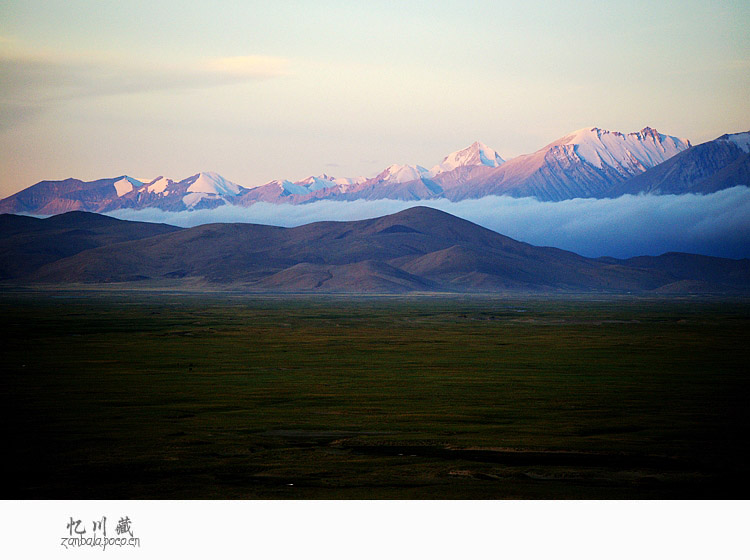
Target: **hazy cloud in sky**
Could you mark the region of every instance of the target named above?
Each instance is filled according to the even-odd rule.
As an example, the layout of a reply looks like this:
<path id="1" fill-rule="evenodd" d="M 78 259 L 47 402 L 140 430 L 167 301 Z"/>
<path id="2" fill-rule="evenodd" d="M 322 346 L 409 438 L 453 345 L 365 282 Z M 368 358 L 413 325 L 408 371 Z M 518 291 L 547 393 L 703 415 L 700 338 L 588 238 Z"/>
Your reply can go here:
<path id="1" fill-rule="evenodd" d="M 122 95 L 158 91 L 209 87 L 269 78 L 287 74 L 290 61 L 280 57 L 254 55 L 227 57 L 206 57 L 178 64 L 140 63 L 104 54 L 98 55 L 78 56 L 62 54 L 0 53 L 0 72 L 4 78 L 0 83 L 0 101 L 6 106 L 22 103 L 48 106 L 72 99 L 105 95 Z M 5 109 L 0 115 L 0 122 L 6 119 Z"/>
<path id="2" fill-rule="evenodd" d="M 442 199 L 416 202 L 389 200 L 339 202 L 323 201 L 302 205 L 258 203 L 247 208 L 228 206 L 215 209 L 172 213 L 154 209 L 116 211 L 110 215 L 123 219 L 160 222 L 186 227 L 215 222 L 246 222 L 290 227 L 324 220 L 343 221 L 365 219 L 393 213 L 414 206 L 429 206 L 451 213 L 518 240 L 541 246 L 553 246 L 591 257 L 608 256 L 623 258 L 640 255 L 656 255 L 672 251 L 696 253 L 734 258 L 750 258 L 750 187 L 739 186 L 707 195 L 628 195 L 615 199 L 576 199 L 559 202 L 541 202 L 533 198 L 490 197 L 453 202 Z"/>

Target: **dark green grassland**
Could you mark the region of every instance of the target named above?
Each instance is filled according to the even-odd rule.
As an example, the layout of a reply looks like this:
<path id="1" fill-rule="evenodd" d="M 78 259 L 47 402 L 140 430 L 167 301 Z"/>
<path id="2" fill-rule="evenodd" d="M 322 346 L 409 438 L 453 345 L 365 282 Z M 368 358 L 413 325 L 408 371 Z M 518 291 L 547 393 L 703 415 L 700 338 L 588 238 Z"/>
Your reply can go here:
<path id="1" fill-rule="evenodd" d="M 748 430 L 750 302 L 705 299 L 577 298 L 423 297 L 419 298 L 269 297 L 58 292 L 54 294 L 6 293 L 0 296 L 0 322 L 3 332 L 2 380 L 5 463 L 13 475 L 4 477 L 2 498 L 699 498 L 749 498 L 745 456 Z"/>

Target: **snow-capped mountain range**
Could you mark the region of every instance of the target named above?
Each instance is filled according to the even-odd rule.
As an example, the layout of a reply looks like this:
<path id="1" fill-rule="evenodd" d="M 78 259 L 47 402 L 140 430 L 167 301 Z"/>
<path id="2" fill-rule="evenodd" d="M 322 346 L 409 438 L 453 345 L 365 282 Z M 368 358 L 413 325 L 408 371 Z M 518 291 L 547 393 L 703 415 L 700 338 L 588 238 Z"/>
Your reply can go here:
<path id="1" fill-rule="evenodd" d="M 480 142 L 449 154 L 431 168 L 415 165 L 393 164 L 374 177 L 337 178 L 326 175 L 310 176 L 298 181 L 278 180 L 255 186 L 241 186 L 211 172 L 202 172 L 178 181 L 160 176 L 150 181 L 126 176 L 87 182 L 76 179 L 40 182 L 0 201 L 0 212 L 48 215 L 75 210 L 107 212 L 125 208 L 159 208 L 167 212 L 211 208 L 227 204 L 248 206 L 258 202 L 301 204 L 322 200 L 390 199 L 411 200 L 446 198 L 454 201 L 491 195 L 530 196 L 549 201 L 588 197 L 601 198 L 636 192 L 711 192 L 734 180 L 746 185 L 749 172 L 750 132 L 726 135 L 695 147 L 686 139 L 662 134 L 648 127 L 628 135 L 592 127 L 578 130 L 564 136 L 533 153 L 519 156 L 506 161 L 493 149 Z M 694 168 L 692 174 L 675 188 L 671 173 L 662 178 L 659 172 L 677 160 Z M 651 176 L 659 180 L 659 188 L 642 180 Z M 719 183 L 711 177 L 721 177 L 724 183 Z M 727 180 L 726 166 L 732 170 Z"/>

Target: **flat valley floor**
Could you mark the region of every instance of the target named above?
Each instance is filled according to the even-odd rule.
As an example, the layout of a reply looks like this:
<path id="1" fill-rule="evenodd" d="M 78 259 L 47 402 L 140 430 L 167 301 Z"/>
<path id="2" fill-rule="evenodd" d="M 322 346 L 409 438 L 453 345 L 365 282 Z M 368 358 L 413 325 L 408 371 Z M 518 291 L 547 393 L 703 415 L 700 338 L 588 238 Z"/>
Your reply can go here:
<path id="1" fill-rule="evenodd" d="M 8 292 L 0 294 L 0 323 L 3 332 L 2 409 L 5 438 L 3 499 L 584 499 L 750 498 L 746 452 L 750 414 L 750 301 L 688 296 L 660 299 L 633 296 L 505 297 L 456 296 L 392 297 L 311 297 L 67 290 L 54 292 Z"/>

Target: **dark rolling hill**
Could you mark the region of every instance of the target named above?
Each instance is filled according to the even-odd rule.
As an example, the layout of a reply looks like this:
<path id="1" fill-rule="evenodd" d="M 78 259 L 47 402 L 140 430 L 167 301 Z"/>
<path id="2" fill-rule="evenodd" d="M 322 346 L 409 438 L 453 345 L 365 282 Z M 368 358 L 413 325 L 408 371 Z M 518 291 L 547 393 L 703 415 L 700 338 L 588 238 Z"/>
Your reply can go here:
<path id="1" fill-rule="evenodd" d="M 124 221 L 98 214 L 75 211 L 44 219 L 8 214 L 0 214 L 0 280 L 24 277 L 32 273 L 42 266 L 93 248 L 107 246 L 126 241 L 137 240 L 178 230 L 179 228 L 163 224 Z"/>
<path id="2" fill-rule="evenodd" d="M 438 210 L 416 207 L 389 216 L 353 222 L 322 222 L 291 228 L 245 224 L 210 224 L 186 229 L 122 221 L 83 213 L 71 213 L 41 221 L 17 216 L 4 217 L 2 227 L 14 232 L 4 240 L 4 265 L 31 253 L 29 247 L 41 246 L 46 257 L 4 276 L 26 284 L 93 283 L 191 279 L 259 292 L 337 292 L 350 293 L 447 291 L 458 292 L 539 291 L 587 291 L 610 292 L 663 290 L 687 291 L 693 285 L 704 291 L 747 291 L 750 260 L 711 259 L 695 255 L 681 255 L 678 264 L 671 255 L 623 260 L 586 258 L 571 252 L 519 242 Z M 66 226 L 68 235 L 51 235 L 40 223 L 55 225 L 53 219 Z M 82 225 L 100 220 L 107 234 L 72 235 L 70 231 L 95 231 L 94 225 Z"/>

